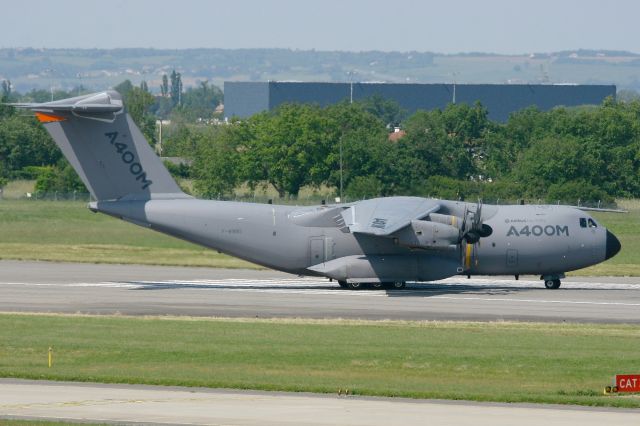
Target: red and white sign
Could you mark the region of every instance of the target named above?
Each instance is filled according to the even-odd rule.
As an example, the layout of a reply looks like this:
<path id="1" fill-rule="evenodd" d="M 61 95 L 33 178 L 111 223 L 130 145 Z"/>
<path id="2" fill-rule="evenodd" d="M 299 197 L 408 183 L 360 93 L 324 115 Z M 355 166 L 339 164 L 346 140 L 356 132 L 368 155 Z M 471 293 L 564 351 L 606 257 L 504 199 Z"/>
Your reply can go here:
<path id="1" fill-rule="evenodd" d="M 615 375 L 615 381 L 618 392 L 640 392 L 640 374 L 633 375 Z"/>

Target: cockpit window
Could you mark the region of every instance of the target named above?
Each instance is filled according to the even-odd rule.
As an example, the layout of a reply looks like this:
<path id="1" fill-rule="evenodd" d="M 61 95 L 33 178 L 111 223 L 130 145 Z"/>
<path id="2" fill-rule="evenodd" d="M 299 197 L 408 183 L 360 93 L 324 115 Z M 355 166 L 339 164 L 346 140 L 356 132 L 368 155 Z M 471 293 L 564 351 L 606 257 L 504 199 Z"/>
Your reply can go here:
<path id="1" fill-rule="evenodd" d="M 581 218 L 579 219 L 580 227 L 585 228 L 587 227 L 587 222 L 586 218 Z"/>
<path id="2" fill-rule="evenodd" d="M 597 228 L 597 224 L 596 223 L 593 219 L 589 218 L 588 221 L 588 227 L 591 228 Z"/>

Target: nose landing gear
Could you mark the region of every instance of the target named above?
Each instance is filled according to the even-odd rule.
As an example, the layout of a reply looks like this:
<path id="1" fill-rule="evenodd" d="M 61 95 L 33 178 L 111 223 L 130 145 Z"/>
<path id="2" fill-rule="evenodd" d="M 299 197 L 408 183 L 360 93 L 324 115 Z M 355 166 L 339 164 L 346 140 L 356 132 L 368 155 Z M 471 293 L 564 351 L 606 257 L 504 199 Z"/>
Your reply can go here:
<path id="1" fill-rule="evenodd" d="M 561 285 L 561 278 L 563 278 L 566 276 L 564 274 L 561 274 L 557 275 L 544 275 L 540 277 L 544 282 L 546 288 L 549 289 L 558 289 Z"/>
<path id="2" fill-rule="evenodd" d="M 562 282 L 558 279 L 553 279 L 555 280 L 545 280 L 545 287 L 548 289 L 557 289 L 560 287 L 561 283 Z"/>

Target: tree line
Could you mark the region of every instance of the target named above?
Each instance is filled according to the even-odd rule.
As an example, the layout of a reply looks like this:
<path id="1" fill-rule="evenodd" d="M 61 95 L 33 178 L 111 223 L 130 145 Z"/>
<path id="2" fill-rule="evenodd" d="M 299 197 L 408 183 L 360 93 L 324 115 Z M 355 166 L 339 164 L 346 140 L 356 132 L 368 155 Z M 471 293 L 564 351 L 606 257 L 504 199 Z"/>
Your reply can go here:
<path id="1" fill-rule="evenodd" d="M 272 185 L 282 197 L 296 197 L 301 187 L 326 185 L 336 188 L 340 186 L 340 158 L 342 163 L 344 192 L 349 199 L 395 195 L 433 196 L 452 199 L 519 200 L 523 199 L 553 202 L 610 202 L 616 197 L 640 197 L 640 101 L 618 102 L 609 98 L 600 106 L 541 111 L 533 107 L 514 113 L 506 123 L 492 122 L 482 105 L 451 104 L 443 110 L 419 111 L 407 118 L 395 103 L 381 98 L 372 98 L 358 103 L 343 103 L 322 108 L 317 106 L 289 104 L 225 126 L 182 129 L 168 143 L 167 150 L 173 154 L 194 159 L 191 172 L 197 193 L 208 198 L 230 196 L 239 185 L 245 184 L 252 188 L 266 184 Z M 390 138 L 389 123 L 401 121 L 402 132 L 399 138 Z"/>
<path id="2" fill-rule="evenodd" d="M 155 142 L 156 133 L 155 122 L 164 101 L 170 104 L 172 122 L 163 145 L 163 154 L 191 159 L 191 166 L 171 167 L 173 173 L 193 180 L 194 191 L 200 196 L 214 198 L 232 197 L 237 188 L 243 185 L 254 190 L 266 185 L 274 187 L 281 197 L 296 198 L 303 187 L 324 185 L 339 191 L 341 180 L 347 200 L 394 195 L 432 196 L 451 199 L 520 200 L 562 201 L 567 203 L 609 201 L 616 197 L 640 197 L 640 102 L 608 99 L 598 106 L 541 111 L 533 107 L 513 113 L 506 123 L 492 122 L 483 105 L 452 104 L 441 110 L 419 111 L 409 116 L 395 102 L 376 97 L 352 104 L 347 102 L 325 107 L 301 104 L 286 104 L 272 111 L 262 112 L 247 119 L 216 125 L 196 123 L 199 105 L 205 113 L 222 100 L 220 90 L 205 83 L 176 97 L 173 87 L 179 77 L 172 75 L 163 89 L 166 96 L 153 97 L 145 86 L 136 87 L 126 82 L 117 87 L 125 96 L 128 109 L 151 143 Z M 0 179 L 35 178 L 42 166 L 52 168 L 41 189 L 65 190 L 81 184 L 42 127 L 32 119 L 17 114 L 10 108 L 0 106 Z M 392 127 L 398 125 L 403 131 L 391 138 Z"/>

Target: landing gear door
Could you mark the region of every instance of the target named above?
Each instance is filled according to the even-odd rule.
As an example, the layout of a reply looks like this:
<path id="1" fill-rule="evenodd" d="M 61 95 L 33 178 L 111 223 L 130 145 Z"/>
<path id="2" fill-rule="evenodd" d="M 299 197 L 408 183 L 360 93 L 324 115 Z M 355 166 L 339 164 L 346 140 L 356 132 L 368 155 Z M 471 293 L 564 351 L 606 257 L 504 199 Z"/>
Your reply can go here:
<path id="1" fill-rule="evenodd" d="M 334 252 L 335 244 L 332 237 L 325 237 L 325 261 L 329 261 L 333 259 L 335 259 L 335 250 Z"/>
<path id="2" fill-rule="evenodd" d="M 325 241 L 323 237 L 310 237 L 309 249 L 310 257 L 309 262 L 310 266 L 325 262 Z"/>

